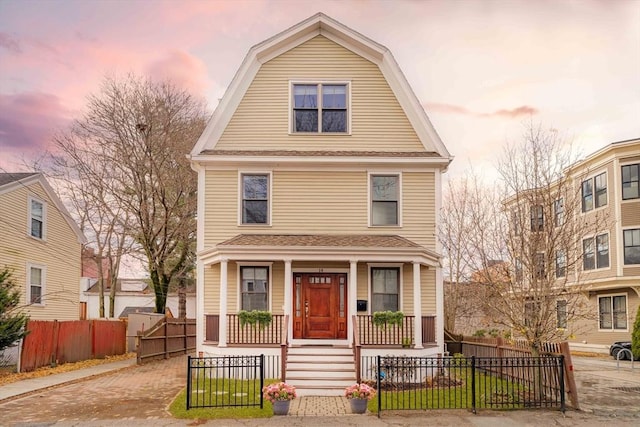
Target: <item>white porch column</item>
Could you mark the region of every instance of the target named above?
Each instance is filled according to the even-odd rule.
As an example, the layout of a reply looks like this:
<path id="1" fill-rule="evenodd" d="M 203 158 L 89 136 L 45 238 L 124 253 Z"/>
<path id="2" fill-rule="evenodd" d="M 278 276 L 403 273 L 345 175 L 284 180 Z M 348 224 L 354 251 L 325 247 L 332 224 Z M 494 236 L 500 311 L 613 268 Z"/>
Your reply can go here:
<path id="1" fill-rule="evenodd" d="M 415 348 L 419 349 L 423 349 L 422 336 L 422 309 L 421 305 L 422 301 L 421 296 L 421 266 L 419 262 L 413 262 L 413 286 L 414 308 L 415 323 L 414 328 L 414 338 Z"/>
<path id="2" fill-rule="evenodd" d="M 285 266 L 284 273 L 284 302 L 283 311 L 285 315 L 289 315 L 289 322 L 287 326 L 287 332 L 290 342 L 292 335 L 293 331 L 292 306 L 292 289 L 293 285 L 292 278 L 292 259 L 284 259 Z"/>
<path id="3" fill-rule="evenodd" d="M 196 356 L 202 350 L 205 337 L 205 322 L 206 322 L 204 310 L 204 265 L 202 261 L 198 260 L 197 265 L 196 296 L 197 294 L 196 303 Z"/>
<path id="4" fill-rule="evenodd" d="M 442 267 L 436 267 L 436 318 L 435 327 L 436 341 L 439 348 L 439 352 L 444 353 L 445 349 L 444 340 L 444 291 L 442 271 Z"/>
<path id="5" fill-rule="evenodd" d="M 228 284 L 228 259 L 223 259 L 220 263 L 220 297 L 219 299 L 220 303 L 219 310 L 219 347 L 227 347 L 227 306 Z"/>
<path id="6" fill-rule="evenodd" d="M 347 329 L 349 346 L 352 347 L 353 345 L 353 338 L 354 334 L 352 316 L 357 315 L 357 260 L 350 260 L 350 269 L 348 285 L 348 310 Z"/>

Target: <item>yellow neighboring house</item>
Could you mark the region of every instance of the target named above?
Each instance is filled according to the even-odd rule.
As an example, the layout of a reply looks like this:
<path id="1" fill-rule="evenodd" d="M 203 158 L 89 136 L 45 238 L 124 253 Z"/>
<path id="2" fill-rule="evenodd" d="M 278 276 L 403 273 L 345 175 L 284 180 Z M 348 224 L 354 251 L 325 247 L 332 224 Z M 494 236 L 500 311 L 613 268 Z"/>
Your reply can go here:
<path id="1" fill-rule="evenodd" d="M 0 268 L 9 268 L 12 273 L 12 279 L 21 289 L 21 302 L 32 320 L 79 320 L 79 301 L 81 270 L 81 247 L 85 240 L 84 236 L 42 174 L 38 173 L 0 173 L 0 255 Z"/>
<path id="2" fill-rule="evenodd" d="M 442 176 L 452 159 L 388 49 L 323 14 L 318 14 L 251 48 L 190 156 L 198 175 L 197 348 L 204 354 L 264 354 L 279 359 L 275 372 L 304 393 L 337 394 L 356 379 L 355 366 L 362 361 L 361 374 L 365 375 L 366 358 L 379 354 L 435 355 L 443 352 L 443 287 L 437 231 L 437 213 L 440 206 Z M 240 311 L 262 310 L 271 312 L 274 320 L 265 328 L 242 325 Z M 404 317 L 400 325 L 376 326 L 372 314 L 384 311 L 403 311 Z"/>

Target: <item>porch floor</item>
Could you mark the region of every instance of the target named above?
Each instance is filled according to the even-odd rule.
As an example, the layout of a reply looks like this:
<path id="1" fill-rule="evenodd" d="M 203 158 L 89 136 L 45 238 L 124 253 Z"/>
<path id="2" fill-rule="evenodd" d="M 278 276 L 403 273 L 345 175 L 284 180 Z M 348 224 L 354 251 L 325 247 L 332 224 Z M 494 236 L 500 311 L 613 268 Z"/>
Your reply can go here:
<path id="1" fill-rule="evenodd" d="M 352 414 L 349 402 L 346 397 L 338 396 L 303 396 L 292 401 L 290 407 L 288 415 L 293 416 L 327 416 L 350 415 Z"/>

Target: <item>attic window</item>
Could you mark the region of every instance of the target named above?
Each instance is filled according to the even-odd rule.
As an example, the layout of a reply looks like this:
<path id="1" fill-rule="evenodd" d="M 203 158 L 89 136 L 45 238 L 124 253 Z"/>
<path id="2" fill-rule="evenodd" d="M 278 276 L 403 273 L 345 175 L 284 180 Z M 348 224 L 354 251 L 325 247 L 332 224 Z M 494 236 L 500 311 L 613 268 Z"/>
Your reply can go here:
<path id="1" fill-rule="evenodd" d="M 348 85 L 344 83 L 322 83 L 306 84 L 293 84 L 293 115 L 292 120 L 294 133 L 348 133 L 347 105 Z"/>

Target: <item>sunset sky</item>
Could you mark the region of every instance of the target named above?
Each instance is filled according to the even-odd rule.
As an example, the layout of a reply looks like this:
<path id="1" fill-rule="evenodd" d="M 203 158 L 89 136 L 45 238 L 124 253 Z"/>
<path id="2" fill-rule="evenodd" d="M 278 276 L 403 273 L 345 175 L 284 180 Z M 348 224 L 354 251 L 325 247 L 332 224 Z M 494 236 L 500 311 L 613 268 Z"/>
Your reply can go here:
<path id="1" fill-rule="evenodd" d="M 198 1 L 32 0 L 0 0 L 0 171 L 26 170 L 21 159 L 29 161 L 47 148 L 52 135 L 82 113 L 87 95 L 98 91 L 102 77 L 132 72 L 170 79 L 197 95 L 205 97 L 212 112 L 250 47 L 316 13 L 324 13 L 390 49 L 442 139 L 455 158 L 449 176 L 462 176 L 471 164 L 490 175 L 494 157 L 507 140 L 517 140 L 530 118 L 556 130 L 587 154 L 615 141 L 640 137 L 640 0 L 576 1 L 483 1 L 479 0 L 425 1 L 332 1 L 202 0 Z"/>

